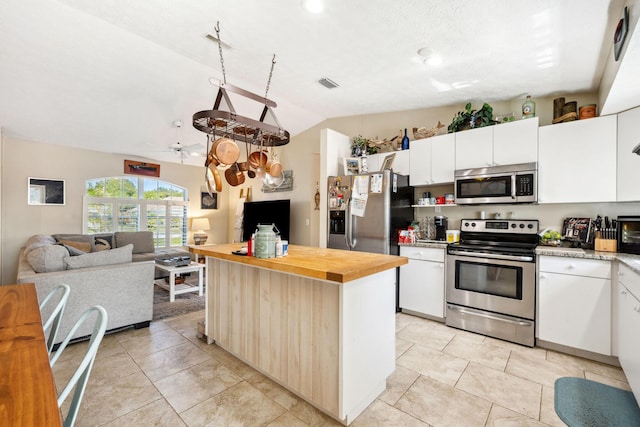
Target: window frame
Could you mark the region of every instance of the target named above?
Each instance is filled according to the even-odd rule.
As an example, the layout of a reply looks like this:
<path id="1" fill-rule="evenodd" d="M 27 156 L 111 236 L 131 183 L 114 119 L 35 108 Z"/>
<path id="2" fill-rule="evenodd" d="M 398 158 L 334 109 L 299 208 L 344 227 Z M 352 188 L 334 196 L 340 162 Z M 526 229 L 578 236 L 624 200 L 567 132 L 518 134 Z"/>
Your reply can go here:
<path id="1" fill-rule="evenodd" d="M 157 239 L 154 233 L 154 247 L 157 249 L 167 249 L 186 246 L 188 234 L 188 207 L 189 200 L 188 193 L 188 189 L 179 185 L 159 179 L 155 179 L 147 177 L 135 177 L 138 181 L 138 198 L 91 196 L 87 195 L 87 187 L 90 182 L 98 180 L 107 180 L 117 178 L 131 180 L 132 176 L 113 176 L 88 179 L 85 182 L 83 202 L 83 222 L 82 229 L 84 234 L 88 234 L 88 226 L 89 214 L 88 209 L 90 204 L 94 204 L 111 205 L 113 215 L 111 225 L 111 231 L 105 232 L 114 232 L 118 231 L 120 206 L 127 204 L 132 205 L 137 205 L 139 214 L 137 228 L 138 231 L 148 231 L 148 224 L 147 209 L 148 205 L 159 206 L 164 206 L 165 212 L 164 238 L 165 246 L 156 246 Z M 160 183 L 170 187 L 177 188 L 184 192 L 184 200 L 176 200 L 144 199 L 144 180 L 158 182 L 158 188 Z M 179 206 L 183 208 L 184 212 L 182 232 L 182 241 L 180 245 L 171 245 L 172 236 L 171 231 L 171 219 L 172 207 Z"/>

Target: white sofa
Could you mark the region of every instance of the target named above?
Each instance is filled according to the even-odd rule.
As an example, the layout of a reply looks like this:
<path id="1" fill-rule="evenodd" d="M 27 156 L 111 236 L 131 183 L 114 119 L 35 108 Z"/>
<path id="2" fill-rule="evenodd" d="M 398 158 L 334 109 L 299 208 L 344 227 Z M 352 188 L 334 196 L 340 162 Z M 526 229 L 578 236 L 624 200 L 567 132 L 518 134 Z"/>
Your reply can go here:
<path id="1" fill-rule="evenodd" d="M 61 342 L 79 317 L 90 306 L 101 305 L 108 311 L 108 330 L 118 329 L 132 325 L 137 328 L 148 326 L 153 317 L 153 294 L 155 263 L 149 260 L 133 261 L 134 244 L 129 243 L 124 246 L 98 252 L 91 252 L 72 256 L 66 247 L 51 236 L 32 236 L 20 253 L 17 283 L 35 283 L 38 297 L 41 302 L 51 289 L 59 284 L 68 284 L 71 289 L 56 341 Z M 90 335 L 92 331 L 88 321 L 73 337 L 78 338 Z M 45 311 L 43 315 L 48 316 L 49 312 Z"/>

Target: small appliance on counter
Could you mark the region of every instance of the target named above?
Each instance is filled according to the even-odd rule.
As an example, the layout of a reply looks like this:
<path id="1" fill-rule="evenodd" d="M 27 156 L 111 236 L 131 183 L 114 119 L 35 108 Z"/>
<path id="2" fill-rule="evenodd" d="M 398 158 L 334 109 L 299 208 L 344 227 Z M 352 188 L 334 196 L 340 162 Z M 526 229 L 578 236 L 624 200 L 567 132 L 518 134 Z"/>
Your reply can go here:
<path id="1" fill-rule="evenodd" d="M 443 216 L 435 216 L 434 219 L 436 232 L 435 236 L 435 240 L 441 241 L 445 241 L 447 238 L 447 234 L 448 222 L 447 217 Z"/>
<path id="2" fill-rule="evenodd" d="M 640 216 L 617 216 L 617 244 L 619 252 L 634 254 L 640 254 Z"/>

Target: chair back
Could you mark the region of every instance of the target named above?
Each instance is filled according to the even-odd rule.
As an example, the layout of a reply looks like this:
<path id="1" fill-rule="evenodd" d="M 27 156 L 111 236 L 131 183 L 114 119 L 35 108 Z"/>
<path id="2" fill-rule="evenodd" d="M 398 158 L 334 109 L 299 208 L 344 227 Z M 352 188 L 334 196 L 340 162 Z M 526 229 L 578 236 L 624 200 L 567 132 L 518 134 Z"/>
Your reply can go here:
<path id="1" fill-rule="evenodd" d="M 74 325 L 60 345 L 51 360 L 51 366 L 53 366 L 62 354 L 77 330 L 94 312 L 97 313 L 93 330 L 86 352 L 80 364 L 67 384 L 58 396 L 58 406 L 62 409 L 62 405 L 74 387 L 75 389 L 69 409 L 63 423 L 64 427 L 70 427 L 74 425 L 80 405 L 96 355 L 99 346 L 106 331 L 108 316 L 106 311 L 103 307 L 96 305 L 85 311 Z"/>
<path id="2" fill-rule="evenodd" d="M 57 304 L 46 320 L 43 324 L 43 328 L 45 335 L 47 338 L 47 346 L 48 354 L 51 355 L 51 354 L 59 328 L 59 327 L 70 291 L 70 287 L 64 283 L 56 286 L 51 290 L 40 304 L 39 306 L 41 314 L 42 315 L 44 309 L 50 301 L 52 301 L 55 295 L 60 294 L 60 297 Z M 47 330 L 49 331 L 47 336 Z"/>

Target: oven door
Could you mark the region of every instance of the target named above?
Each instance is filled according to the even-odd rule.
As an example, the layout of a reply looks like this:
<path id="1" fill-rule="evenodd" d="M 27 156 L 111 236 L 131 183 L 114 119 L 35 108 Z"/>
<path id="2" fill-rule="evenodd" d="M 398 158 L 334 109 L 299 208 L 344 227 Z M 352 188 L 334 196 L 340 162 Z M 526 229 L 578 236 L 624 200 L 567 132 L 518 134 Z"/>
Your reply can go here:
<path id="1" fill-rule="evenodd" d="M 485 254 L 471 255 L 454 255 L 450 254 L 447 259 L 446 292 L 446 299 L 448 303 L 533 320 L 535 312 L 535 262 L 518 260 L 522 257 L 513 257 L 502 255 Z"/>

